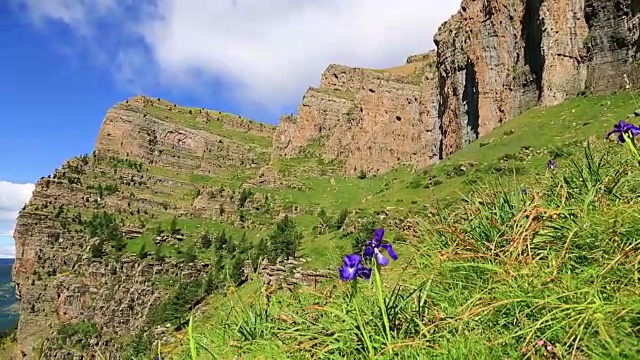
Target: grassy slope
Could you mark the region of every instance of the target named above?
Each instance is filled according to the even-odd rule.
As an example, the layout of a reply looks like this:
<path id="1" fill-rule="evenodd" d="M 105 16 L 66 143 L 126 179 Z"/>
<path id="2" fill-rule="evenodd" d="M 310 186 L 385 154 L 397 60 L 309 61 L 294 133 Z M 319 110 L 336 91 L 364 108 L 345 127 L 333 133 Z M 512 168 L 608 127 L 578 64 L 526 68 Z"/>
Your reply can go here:
<path id="1" fill-rule="evenodd" d="M 276 294 L 269 299 L 269 312 L 255 280 L 232 296 L 209 299 L 217 305 L 195 321 L 196 340 L 204 345 L 198 348 L 198 358 L 232 358 L 238 354 L 250 359 L 317 358 L 362 358 L 367 351 L 363 328 L 379 357 L 464 359 L 473 358 L 633 358 L 632 348 L 639 346 L 640 303 L 638 295 L 638 250 L 635 235 L 640 228 L 637 197 L 640 173 L 620 146 L 606 145 L 602 138 L 612 123 L 632 112 L 635 107 L 629 94 L 623 93 L 602 97 L 573 99 L 553 108 L 534 109 L 514 119 L 429 170 L 414 173 L 402 168 L 378 177 L 363 179 L 344 179 L 333 176 L 304 176 L 309 170 L 324 166 L 311 159 L 287 160 L 297 180 L 306 184 L 307 190 L 270 191 L 288 202 L 310 210 L 296 219 L 307 235 L 302 252 L 313 258 L 315 266 L 337 265 L 348 247 L 336 232 L 317 237 L 309 229 L 316 220 L 312 213 L 322 206 L 333 214 L 346 207 L 369 215 L 388 208 L 412 220 L 412 231 L 402 233 L 390 228 L 386 237 L 395 240 L 401 259 L 385 270 L 388 309 L 393 337 L 390 347 L 385 346 L 383 327 L 373 287 L 362 284 L 359 308 L 364 322 L 359 324 L 353 304 L 347 301 L 350 287 L 335 281 L 320 289 Z M 592 136 L 596 157 L 606 154 L 606 164 L 598 167 L 595 160 L 585 164 L 582 143 Z M 545 162 L 553 156 L 560 166 L 556 173 L 545 170 Z M 179 346 L 170 358 L 189 359 L 188 351 Z M 521 195 L 522 188 L 527 188 L 530 195 Z M 205 346 L 216 356 L 206 354 Z"/>

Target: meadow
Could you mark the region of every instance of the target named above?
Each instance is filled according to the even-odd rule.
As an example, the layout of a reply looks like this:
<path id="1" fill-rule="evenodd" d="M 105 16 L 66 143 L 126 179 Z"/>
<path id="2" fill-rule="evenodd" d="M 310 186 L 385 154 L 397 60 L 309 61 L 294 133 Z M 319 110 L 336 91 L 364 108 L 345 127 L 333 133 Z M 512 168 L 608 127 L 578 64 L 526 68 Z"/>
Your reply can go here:
<path id="1" fill-rule="evenodd" d="M 336 278 L 318 287 L 271 293 L 264 289 L 255 275 L 243 286 L 206 299 L 205 310 L 192 317 L 178 344 L 160 344 L 154 354 L 163 359 L 419 359 L 634 359 L 640 346 L 640 245 L 639 164 L 630 147 L 616 140 L 617 134 L 607 141 L 605 136 L 621 118 L 633 122 L 633 114 L 638 108 L 631 93 L 620 93 L 602 97 L 578 97 L 548 109 L 533 109 L 507 123 L 437 165 L 418 171 L 399 169 L 380 176 L 332 181 L 316 179 L 313 189 L 302 201 L 293 190 L 290 198 L 336 212 L 345 205 L 358 206 L 356 213 L 373 214 L 389 208 L 404 218 L 403 228 L 388 227 L 382 244 L 392 244 L 398 259 L 383 267 L 366 258 L 358 266 L 372 269 L 372 277 L 340 281 L 338 270 L 352 246 L 337 230 L 320 236 L 307 233 L 301 252 L 318 267 L 334 267 Z M 304 230 L 313 222 L 313 215 L 307 221 L 296 219 Z M 388 218 L 380 217 L 378 227 L 385 227 Z M 293 168 L 303 174 L 305 164 Z"/>

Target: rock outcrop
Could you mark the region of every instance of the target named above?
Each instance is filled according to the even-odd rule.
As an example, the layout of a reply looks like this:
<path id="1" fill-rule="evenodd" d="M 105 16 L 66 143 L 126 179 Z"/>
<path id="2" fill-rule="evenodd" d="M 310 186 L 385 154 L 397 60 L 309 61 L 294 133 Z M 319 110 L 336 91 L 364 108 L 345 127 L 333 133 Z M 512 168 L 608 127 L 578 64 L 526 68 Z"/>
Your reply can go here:
<path id="1" fill-rule="evenodd" d="M 406 65 L 383 71 L 332 65 L 322 74 L 320 87 L 308 89 L 296 116 L 289 115 L 282 118 L 274 136 L 274 157 L 304 155 L 308 146 L 319 145 L 319 155 L 326 159 L 337 159 L 343 162 L 346 173 L 352 176 L 361 172 L 376 173 L 387 171 L 400 163 L 423 168 L 438 160 L 439 156 L 438 146 L 440 137 L 437 108 L 435 65 L 435 52 L 409 57 Z"/>
<path id="2" fill-rule="evenodd" d="M 194 245 L 190 239 L 203 233 L 193 229 L 184 235 L 176 235 L 163 224 L 173 216 L 202 222 L 215 220 L 248 231 L 261 225 L 252 221 L 251 214 L 278 214 L 283 210 L 275 206 L 265 208 L 265 197 L 242 188 L 236 177 L 253 178 L 268 163 L 274 127 L 253 122 L 232 115 L 201 109 L 184 108 L 161 100 L 138 96 L 119 103 L 108 111 L 98 136 L 94 153 L 69 160 L 51 176 L 39 180 L 30 201 L 20 213 L 15 230 L 16 254 L 13 276 L 20 302 L 20 318 L 17 334 L 19 358 L 32 359 L 41 357 L 47 359 L 94 358 L 97 350 L 109 359 L 120 359 L 130 338 L 141 337 L 159 322 L 158 309 L 169 300 L 176 285 L 194 283 L 196 295 L 209 273 L 210 262 L 184 256 Z"/>
<path id="3" fill-rule="evenodd" d="M 274 137 L 274 154 L 281 156 L 299 156 L 304 147 L 318 141 L 324 146 L 320 152 L 325 158 L 344 160 L 346 174 L 384 171 L 403 163 L 417 167 L 430 164 L 449 155 L 532 106 L 551 106 L 582 92 L 599 93 L 622 89 L 628 85 L 623 77 L 626 73 L 631 87 L 638 87 L 640 78 L 637 59 L 640 50 L 638 4 L 636 0 L 571 0 L 549 1 L 463 0 L 459 11 L 441 26 L 434 38 L 437 48 L 435 64 L 431 54 L 411 56 L 403 68 L 416 70 L 410 75 L 414 82 L 394 76 L 392 69 L 377 71 L 331 66 L 324 73 L 319 87 L 308 89 L 297 115 L 283 118 Z M 374 100 L 368 111 L 355 111 L 367 107 L 374 95 L 367 93 L 368 89 L 376 90 L 372 83 L 392 90 L 382 93 L 405 100 Z M 404 111 L 411 121 L 402 123 L 393 122 L 394 114 Z M 370 131 L 374 126 L 377 137 L 373 140 Z M 391 139 L 397 143 L 389 147 L 386 139 Z M 412 103 L 410 97 L 420 99 Z M 382 94 L 377 99 L 386 99 Z"/>

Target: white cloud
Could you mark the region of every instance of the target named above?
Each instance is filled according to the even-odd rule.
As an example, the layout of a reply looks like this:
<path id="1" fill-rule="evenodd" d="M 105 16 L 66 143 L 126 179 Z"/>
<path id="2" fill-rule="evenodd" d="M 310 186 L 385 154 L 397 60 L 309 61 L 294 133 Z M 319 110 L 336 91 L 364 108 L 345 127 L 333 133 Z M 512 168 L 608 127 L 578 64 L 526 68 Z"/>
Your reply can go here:
<path id="1" fill-rule="evenodd" d="M 7 258 L 15 258 L 15 246 L 10 244 L 0 244 L 0 258 L 6 259 Z"/>
<path id="2" fill-rule="evenodd" d="M 15 225 L 15 221 L 21 208 L 28 202 L 32 195 L 35 185 L 30 183 L 24 184 L 20 184 L 4 181 L 0 181 L 0 241 L 5 237 L 12 239 Z M 10 244 L 11 240 L 6 243 L 3 240 L 0 244 L 0 258 L 8 258 L 15 257 L 15 250 L 14 245 Z"/>
<path id="3" fill-rule="evenodd" d="M 28 14 L 34 22 L 41 25 L 43 21 L 50 20 L 61 21 L 73 27 L 84 34 L 92 27 L 90 21 L 95 15 L 102 16 L 116 9 L 116 0 L 49 0 L 45 1 L 39 0 L 16 0 L 16 2 L 24 6 Z"/>
<path id="4" fill-rule="evenodd" d="M 7 220 L 12 220 L 16 219 L 20 211 L 16 210 L 10 210 L 12 211 L 4 210 L 0 210 L 0 229 L 4 228 L 3 227 L 3 223 Z"/>
<path id="5" fill-rule="evenodd" d="M 15 221 L 17 217 L 17 212 L 14 217 L 9 218 L 2 220 L 0 220 L 0 238 L 5 237 L 13 237 L 13 234 L 15 230 Z"/>
<path id="6" fill-rule="evenodd" d="M 215 79 L 230 87 L 225 90 L 237 100 L 248 100 L 275 110 L 299 101 L 305 88 L 318 83 L 320 74 L 330 62 L 365 67 L 387 67 L 401 64 L 408 55 L 433 48 L 432 38 L 438 26 L 459 8 L 460 0 L 178 0 L 147 0 L 139 3 L 135 12 L 125 6 L 114 6 L 115 0 L 14 0 L 25 4 L 32 18 L 47 18 L 64 22 L 84 33 L 99 33 L 97 24 L 108 19 L 113 26 L 93 39 L 97 41 L 104 37 L 113 37 L 114 70 L 130 84 L 132 75 L 154 70 L 154 81 L 171 88 L 188 90 L 206 84 L 205 80 Z"/>
<path id="7" fill-rule="evenodd" d="M 4 181 L 0 181 L 0 219 L 4 218 L 17 216 L 17 213 L 30 198 L 36 185 L 30 183 L 24 184 L 20 184 Z"/>

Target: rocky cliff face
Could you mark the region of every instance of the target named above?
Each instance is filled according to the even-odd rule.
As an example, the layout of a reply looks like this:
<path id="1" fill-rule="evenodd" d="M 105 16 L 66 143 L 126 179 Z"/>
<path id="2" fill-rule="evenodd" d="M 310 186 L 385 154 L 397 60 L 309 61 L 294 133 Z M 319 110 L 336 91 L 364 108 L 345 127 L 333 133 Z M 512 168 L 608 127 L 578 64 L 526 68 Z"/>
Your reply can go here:
<path id="1" fill-rule="evenodd" d="M 623 88 L 627 85 L 622 75 L 626 75 L 632 87 L 636 88 L 640 87 L 640 76 L 638 58 L 640 51 L 640 3 L 636 0 L 607 0 L 603 1 L 591 0 L 584 0 L 584 20 L 589 30 L 588 35 L 581 40 L 584 47 L 584 59 L 587 69 L 586 89 L 595 93 L 603 93 Z"/>
<path id="2" fill-rule="evenodd" d="M 639 48 L 639 29 L 638 2 L 629 0 L 584 1 L 580 0 L 543 1 L 463 0 L 459 11 L 441 26 L 434 38 L 437 48 L 435 66 L 431 55 L 411 56 L 403 68 L 417 70 L 411 75 L 413 83 L 398 79 L 391 70 L 377 71 L 331 66 L 324 72 L 319 89 L 309 89 L 303 100 L 298 117 L 283 118 L 274 138 L 275 155 L 295 156 L 308 144 L 320 140 L 324 145 L 322 153 L 325 157 L 345 160 L 346 173 L 383 171 L 402 163 L 420 167 L 447 156 L 532 106 L 554 105 L 581 92 L 601 93 L 624 88 L 626 84 L 622 74 L 626 74 L 632 86 L 638 87 L 637 59 Z M 381 84 L 394 90 L 387 96 L 405 99 L 416 97 L 419 102 L 378 101 L 366 111 L 348 111 L 351 107 L 363 109 L 372 97 L 371 84 Z M 410 122 L 395 123 L 393 114 L 403 110 L 412 115 Z M 379 140 L 371 140 L 372 125 Z M 395 139 L 396 145 L 386 145 L 386 139 Z M 411 140 L 399 141 L 405 134 L 414 134 L 403 138 Z"/>
<path id="3" fill-rule="evenodd" d="M 249 231 L 261 225 L 250 218 L 264 202 L 262 195 L 243 196 L 240 187 L 245 179 L 253 178 L 268 161 L 274 128 L 226 114 L 182 107 L 160 100 L 139 96 L 118 104 L 106 114 L 93 155 L 71 159 L 51 176 L 38 181 L 32 198 L 21 212 L 15 229 L 16 259 L 13 275 L 20 301 L 20 317 L 17 335 L 19 346 L 17 358 L 70 359 L 82 355 L 95 358 L 97 349 L 110 359 L 126 358 L 125 347 L 136 347 L 131 342 L 161 324 L 158 310 L 169 302 L 177 284 L 201 284 L 210 272 L 205 250 L 190 259 L 183 255 L 196 246 L 192 238 L 203 230 L 190 229 L 172 231 L 165 227 L 171 217 L 188 218 L 198 226 L 212 220 Z M 273 215 L 281 211 L 274 207 Z"/>
<path id="4" fill-rule="evenodd" d="M 274 137 L 274 156 L 298 156 L 310 145 L 315 144 L 320 146 L 320 155 L 326 159 L 337 159 L 343 162 L 346 173 L 352 175 L 362 172 L 373 173 L 384 172 L 399 164 L 425 167 L 438 159 L 438 141 L 440 137 L 437 115 L 437 104 L 435 94 L 435 52 L 410 57 L 404 66 L 383 71 L 332 65 L 322 74 L 320 86 L 316 88 L 309 88 L 304 97 L 297 116 L 286 116 L 282 118 Z"/>

